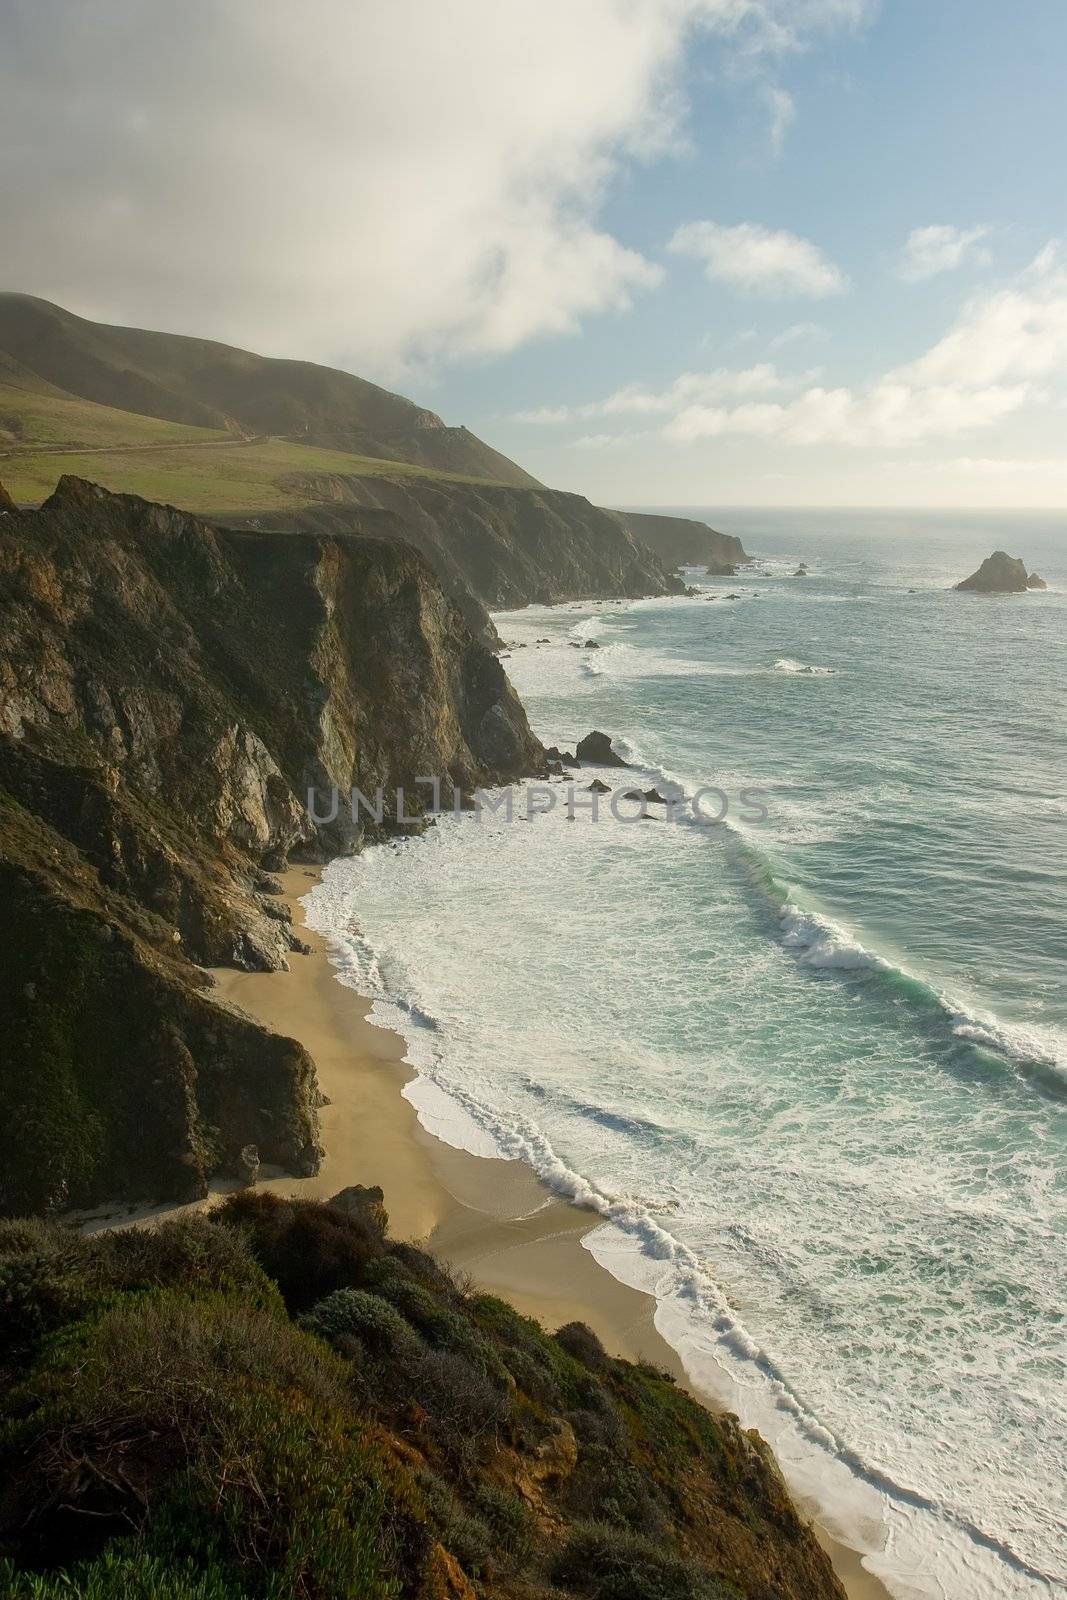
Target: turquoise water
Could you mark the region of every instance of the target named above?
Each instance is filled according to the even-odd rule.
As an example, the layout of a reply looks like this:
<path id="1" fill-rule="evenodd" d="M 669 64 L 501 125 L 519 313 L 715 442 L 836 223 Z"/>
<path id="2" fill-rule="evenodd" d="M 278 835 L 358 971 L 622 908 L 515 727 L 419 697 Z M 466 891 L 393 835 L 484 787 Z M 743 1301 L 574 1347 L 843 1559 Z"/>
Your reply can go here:
<path id="1" fill-rule="evenodd" d="M 429 1125 L 458 1142 L 524 1156 L 555 1186 L 603 1214 L 589 1246 L 618 1275 L 657 1291 L 660 1323 L 695 1376 L 772 1439 L 799 1490 L 819 1501 L 824 1521 L 859 1544 L 895 1594 L 965 1600 L 1067 1592 L 1064 1253 L 1067 1126 L 1067 517 L 751 512 L 705 514 L 764 558 L 733 580 L 702 580 L 695 599 L 536 609 L 499 616 L 512 678 L 545 742 L 569 744 L 597 726 L 666 794 L 715 785 L 728 797 L 727 820 L 626 821 L 556 808 L 526 820 L 521 790 L 512 816 L 443 818 L 429 836 L 331 867 L 312 916 L 336 937 L 347 978 L 378 998 L 378 1016 L 404 1030 L 423 1081 L 411 1092 Z M 998 545 L 1019 554 L 1051 583 L 1050 592 L 992 599 L 947 591 Z M 763 824 L 738 799 L 753 786 L 765 791 Z"/>

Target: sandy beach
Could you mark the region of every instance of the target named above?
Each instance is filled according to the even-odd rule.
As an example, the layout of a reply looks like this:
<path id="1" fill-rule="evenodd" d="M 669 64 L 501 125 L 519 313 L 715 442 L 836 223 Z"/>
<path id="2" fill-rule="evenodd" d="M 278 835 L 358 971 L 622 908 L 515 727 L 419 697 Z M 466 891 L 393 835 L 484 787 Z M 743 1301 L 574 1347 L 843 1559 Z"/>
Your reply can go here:
<path id="1" fill-rule="evenodd" d="M 325 942 L 305 926 L 299 899 L 317 882 L 318 871 L 297 866 L 282 877 L 283 889 L 312 954 L 292 956 L 290 972 L 267 974 L 216 968 L 217 993 L 277 1031 L 302 1041 L 315 1061 L 321 1087 L 329 1102 L 321 1113 L 325 1160 L 315 1178 L 269 1177 L 259 1186 L 310 1198 L 327 1198 L 352 1183 L 382 1185 L 393 1236 L 416 1241 L 550 1328 L 578 1319 L 592 1327 L 612 1353 L 630 1359 L 645 1359 L 687 1381 L 678 1356 L 655 1329 L 655 1298 L 618 1282 L 582 1247 L 581 1240 L 600 1220 L 551 1194 L 522 1162 L 481 1157 L 453 1147 L 427 1133 L 401 1091 L 411 1077 L 402 1037 L 367 1021 L 371 1002 L 338 981 Z M 860 1556 L 815 1528 L 852 1600 L 890 1600 L 887 1589 L 861 1566 Z"/>

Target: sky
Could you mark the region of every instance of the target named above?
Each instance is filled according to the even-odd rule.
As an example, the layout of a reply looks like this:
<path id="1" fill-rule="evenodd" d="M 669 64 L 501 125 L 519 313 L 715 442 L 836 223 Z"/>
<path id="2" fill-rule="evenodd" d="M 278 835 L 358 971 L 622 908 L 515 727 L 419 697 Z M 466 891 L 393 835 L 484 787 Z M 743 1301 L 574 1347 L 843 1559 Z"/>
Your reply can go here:
<path id="1" fill-rule="evenodd" d="M 478 434 L 553 485 L 621 505 L 1067 505 L 1067 184 L 1067 5 L 1055 0 L 631 0 L 184 0 L 4 0 L 0 10 L 0 286 L 40 295 L 91 318 L 194 334 L 343 367 L 401 391 Z"/>

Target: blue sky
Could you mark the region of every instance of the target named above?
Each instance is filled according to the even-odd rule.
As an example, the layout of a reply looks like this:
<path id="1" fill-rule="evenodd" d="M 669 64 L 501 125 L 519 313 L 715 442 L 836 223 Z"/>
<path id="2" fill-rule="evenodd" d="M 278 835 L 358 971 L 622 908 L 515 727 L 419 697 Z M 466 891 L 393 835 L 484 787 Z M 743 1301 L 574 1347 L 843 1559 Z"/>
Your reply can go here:
<path id="1" fill-rule="evenodd" d="M 433 403 L 468 423 L 551 482 L 637 503 L 1067 504 L 1063 396 L 1053 388 L 995 424 L 939 431 L 913 445 L 875 448 L 737 438 L 669 445 L 618 417 L 550 425 L 514 421 L 516 413 L 593 401 L 635 381 L 663 389 L 682 372 L 771 361 L 784 370 L 821 369 L 821 383 L 863 386 L 877 375 L 921 356 L 953 326 L 967 301 L 1010 285 L 1067 226 L 1067 7 L 1038 0 L 1010 9 L 997 0 L 886 0 L 866 24 L 815 44 L 774 71 L 774 84 L 790 94 L 794 115 L 775 148 L 773 117 L 760 82 L 731 80 L 720 40 L 702 40 L 689 53 L 686 70 L 689 150 L 623 172 L 602 213 L 608 230 L 666 268 L 662 285 L 637 297 L 630 312 L 587 319 L 576 336 L 544 340 L 486 364 L 452 366 L 443 374 Z M 697 262 L 670 256 L 664 245 L 681 222 L 705 218 L 788 230 L 817 244 L 849 278 L 848 292 L 817 299 L 796 292 L 763 298 L 706 278 Z M 916 281 L 902 281 L 902 249 L 913 230 L 935 226 L 986 230 L 957 265 Z"/>
<path id="2" fill-rule="evenodd" d="M 1057 0 L 625 0 L 390 0 L 228 0 L 6 0 L 0 56 L 0 213 L 5 219 L 5 286 L 39 294 L 93 318 L 213 337 L 266 352 L 327 362 L 381 381 L 470 427 L 549 482 L 619 504 L 1067 505 L 1067 222 L 1063 174 L 1067 127 L 1067 5 Z"/>

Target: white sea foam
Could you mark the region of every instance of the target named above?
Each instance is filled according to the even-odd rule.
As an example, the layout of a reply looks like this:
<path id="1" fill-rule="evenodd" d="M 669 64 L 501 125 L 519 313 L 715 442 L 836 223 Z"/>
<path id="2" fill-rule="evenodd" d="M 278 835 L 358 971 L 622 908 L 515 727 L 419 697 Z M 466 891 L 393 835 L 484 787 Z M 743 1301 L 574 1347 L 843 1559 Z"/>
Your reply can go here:
<path id="1" fill-rule="evenodd" d="M 816 663 L 824 650 L 798 609 L 819 593 L 785 581 L 765 584 L 764 605 L 721 607 L 679 598 L 617 607 L 532 608 L 497 620 L 503 634 L 530 645 L 507 662 L 539 734 L 568 746 L 595 725 L 610 730 L 640 786 L 745 781 L 752 750 L 772 739 L 784 755 L 782 825 L 731 833 L 730 827 L 569 828 L 560 814 L 507 830 L 447 821 L 425 838 L 328 870 L 319 911 L 378 1000 L 373 1016 L 402 1030 L 419 1075 L 407 1091 L 425 1124 L 455 1143 L 528 1160 L 548 1184 L 604 1219 L 585 1242 L 614 1275 L 657 1293 L 657 1322 L 697 1382 L 770 1437 L 796 1491 L 818 1502 L 823 1524 L 855 1545 L 896 1596 L 925 1600 L 1044 1600 L 1067 1593 L 1056 1485 L 1065 1451 L 1058 1394 L 1055 1296 L 1063 1209 L 1047 1112 L 1059 1109 L 1048 1059 L 1063 1059 L 1056 1028 L 1004 1022 L 958 986 L 923 976 L 912 945 L 871 934 L 854 899 L 828 916 L 812 887 L 824 862 L 844 864 L 877 912 L 885 826 L 918 816 L 917 772 L 899 746 L 919 721 L 905 656 L 871 683 L 868 699 L 897 720 L 880 724 L 879 769 L 861 764 L 862 728 L 828 727 L 821 693 L 800 729 L 792 695 L 770 689 L 784 648 Z M 862 689 L 871 640 L 844 616 L 832 658 Z M 821 794 L 810 763 L 836 762 L 848 733 L 847 768 Z M 586 624 L 599 642 L 600 651 L 572 650 L 570 629 Z M 775 723 L 767 699 L 794 706 Z M 998 826 L 993 793 L 982 829 Z M 656 660 L 685 682 L 665 684 Z M 983 749 L 998 727 L 982 718 Z"/>
<path id="2" fill-rule="evenodd" d="M 834 668 L 809 664 L 790 658 L 780 658 L 774 662 L 774 671 L 790 675 L 799 675 L 825 677 L 834 675 Z"/>
<path id="3" fill-rule="evenodd" d="M 892 964 L 881 956 L 868 950 L 842 927 L 828 918 L 806 910 L 791 902 L 787 902 L 781 912 L 783 943 L 788 947 L 802 952 L 801 959 L 810 966 L 854 970 L 862 969 L 888 971 L 893 970 Z"/>

